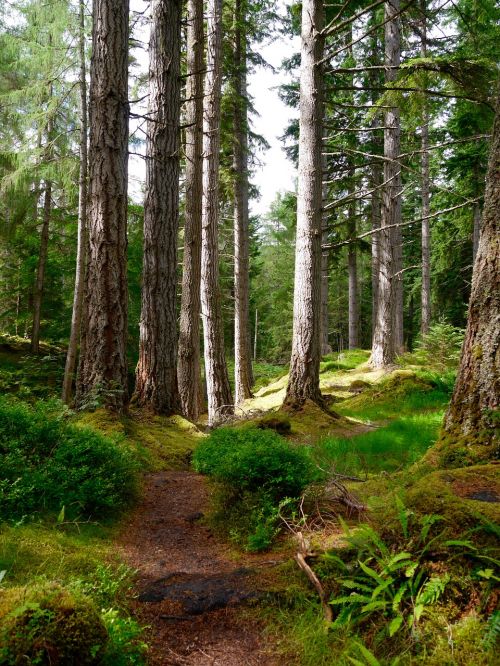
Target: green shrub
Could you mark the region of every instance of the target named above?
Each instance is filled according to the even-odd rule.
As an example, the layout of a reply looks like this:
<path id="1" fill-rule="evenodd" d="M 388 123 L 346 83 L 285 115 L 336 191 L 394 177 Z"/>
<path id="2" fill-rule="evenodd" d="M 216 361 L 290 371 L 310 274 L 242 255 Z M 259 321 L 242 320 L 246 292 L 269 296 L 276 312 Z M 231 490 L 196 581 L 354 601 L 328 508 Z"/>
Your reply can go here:
<path id="1" fill-rule="evenodd" d="M 210 476 L 217 484 L 212 521 L 236 543 L 253 553 L 268 548 L 279 530 L 279 504 L 286 498 L 297 498 L 307 485 L 318 478 L 319 472 L 313 463 L 309 449 L 290 443 L 271 430 L 252 428 L 248 429 L 222 428 L 213 432 L 210 437 L 201 443 L 195 452 L 193 462 L 196 470 Z"/>
<path id="2" fill-rule="evenodd" d="M 61 665 L 72 664 L 76 666 L 99 664 L 103 655 L 107 638 L 107 631 L 98 613 L 90 602 L 84 598 L 76 596 L 57 585 L 47 585 L 43 587 L 21 588 L 13 588 L 3 594 L 4 598 L 0 612 L 0 662 L 6 666 L 16 666 L 21 663 Z"/>
<path id="3" fill-rule="evenodd" d="M 12 402 L 2 399 L 0 403 L 0 454 L 2 461 L 0 472 L 0 518 L 5 519 L 17 519 L 37 513 L 56 512 L 69 519 L 78 515 L 104 517 L 130 504 L 136 493 L 136 465 L 132 453 L 118 443 L 107 439 L 95 432 L 68 424 L 62 417 L 51 414 L 47 407 L 42 404 L 33 409 L 19 402 Z"/>
<path id="4" fill-rule="evenodd" d="M 409 354 L 405 354 L 402 358 L 402 360 L 420 365 L 445 369 L 452 369 L 458 366 L 464 334 L 464 331 L 451 325 L 444 321 L 441 321 L 431 326 L 428 333 L 417 340 L 415 352 Z"/>
<path id="5" fill-rule="evenodd" d="M 140 626 L 133 618 L 121 616 L 116 609 L 106 609 L 101 612 L 101 618 L 107 630 L 108 636 L 105 652 L 101 661 L 102 666 L 137 666 L 145 663 L 144 656 L 147 650 L 148 646 L 142 639 L 143 630 Z"/>
<path id="6" fill-rule="evenodd" d="M 254 428 L 248 429 L 222 428 L 213 432 L 196 450 L 193 457 L 193 462 L 196 470 L 236 489 L 253 492 L 264 490 L 273 498 L 278 501 L 286 497 L 297 497 L 308 484 L 317 478 L 317 472 L 308 449 L 290 443 L 271 430 Z"/>

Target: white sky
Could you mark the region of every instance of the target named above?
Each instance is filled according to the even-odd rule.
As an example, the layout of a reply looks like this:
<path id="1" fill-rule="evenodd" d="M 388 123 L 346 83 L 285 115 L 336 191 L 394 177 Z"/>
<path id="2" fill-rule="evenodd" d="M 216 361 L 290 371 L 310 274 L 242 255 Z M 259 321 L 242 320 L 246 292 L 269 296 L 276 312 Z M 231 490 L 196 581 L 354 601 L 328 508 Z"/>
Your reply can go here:
<path id="1" fill-rule="evenodd" d="M 283 151 L 283 144 L 279 139 L 291 119 L 298 116 L 298 111 L 287 106 L 279 99 L 278 91 L 274 89 L 281 84 L 290 82 L 290 77 L 278 70 L 284 58 L 288 58 L 300 49 L 299 38 L 285 38 L 281 35 L 278 40 L 258 48 L 260 55 L 275 68 L 275 72 L 267 68 L 259 68 L 249 76 L 249 92 L 259 116 L 253 118 L 253 131 L 265 137 L 271 148 L 258 156 L 263 166 L 255 171 L 252 180 L 261 192 L 261 199 L 251 202 L 251 213 L 256 214 L 263 214 L 267 212 L 278 191 L 286 191 L 295 189 L 296 170 Z M 279 9 L 283 12 L 285 5 L 284 0 L 278 0 Z"/>
<path id="2" fill-rule="evenodd" d="M 283 83 L 290 81 L 289 76 L 278 70 L 284 58 L 288 58 L 299 49 L 299 38 L 288 38 L 280 37 L 277 41 L 256 47 L 261 56 L 275 68 L 275 72 L 268 68 L 259 67 L 248 78 L 249 92 L 258 115 L 252 118 L 253 131 L 263 136 L 270 145 L 270 149 L 259 153 L 257 157 L 261 166 L 257 167 L 252 177 L 252 182 L 259 188 L 261 195 L 260 199 L 250 202 L 251 213 L 261 215 L 267 212 L 277 192 L 295 189 L 296 172 L 292 162 L 288 161 L 283 150 L 283 143 L 277 138 L 282 135 L 290 119 L 296 117 L 296 111 L 288 107 L 279 99 L 277 90 L 272 89 Z M 142 201 L 145 176 L 144 160 L 132 154 L 129 160 L 129 195 L 136 201 Z M 134 55 L 140 60 L 141 68 L 147 70 L 147 51 L 135 49 Z M 131 10 L 142 12 L 147 3 L 143 0 L 131 0 Z M 136 36 L 147 43 L 148 29 L 136 30 Z M 277 0 L 279 11 L 284 13 L 286 4 L 285 0 Z M 131 133 L 135 128 L 138 122 L 131 120 Z M 130 149 L 137 152 L 144 152 L 144 147 Z"/>

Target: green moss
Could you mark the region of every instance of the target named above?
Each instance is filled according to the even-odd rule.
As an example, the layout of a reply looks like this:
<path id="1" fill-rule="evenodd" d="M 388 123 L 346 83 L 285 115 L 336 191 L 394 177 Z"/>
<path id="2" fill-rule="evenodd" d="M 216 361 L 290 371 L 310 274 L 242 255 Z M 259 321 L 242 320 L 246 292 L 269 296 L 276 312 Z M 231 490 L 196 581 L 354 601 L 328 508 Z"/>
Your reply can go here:
<path id="1" fill-rule="evenodd" d="M 44 584 L 10 589 L 2 594 L 2 601 L 0 607 L 0 618 L 2 627 L 0 635 L 0 661 L 7 666 L 23 663 L 60 665 L 71 664 L 78 666 L 90 665 L 100 663 L 107 639 L 107 633 L 98 613 L 91 603 L 86 599 L 73 594 L 56 584 Z"/>
<path id="2" fill-rule="evenodd" d="M 127 415 L 118 415 L 103 409 L 99 409 L 93 412 L 85 412 L 79 415 L 77 423 L 87 426 L 111 436 L 117 436 L 123 439 L 136 452 L 144 466 L 151 470 L 179 469 L 187 467 L 193 450 L 204 436 L 195 425 L 178 415 L 168 417 L 156 415 L 136 409 L 130 410 Z"/>
<path id="3" fill-rule="evenodd" d="M 500 468 L 495 465 L 481 465 L 458 469 L 434 471 L 425 475 L 408 488 L 406 495 L 406 503 L 409 508 L 420 514 L 437 514 L 443 516 L 448 530 L 456 534 L 462 533 L 468 528 L 472 528 L 477 526 L 481 516 L 492 522 L 500 522 L 500 502 L 491 500 L 496 496 L 500 499 Z M 482 497 L 490 498 L 485 501 L 477 499 Z"/>
<path id="4" fill-rule="evenodd" d="M 486 623 L 473 613 L 462 618 L 458 622 L 450 623 L 443 617 L 437 630 L 427 635 L 424 648 L 421 655 L 416 659 L 416 663 L 423 664 L 427 666 L 472 666 L 491 666 L 496 662 L 495 651 L 494 647 L 488 650 L 484 647 L 483 640 L 486 630 Z"/>
<path id="5" fill-rule="evenodd" d="M 483 349 L 481 345 L 474 345 L 473 349 L 472 350 L 472 354 L 474 359 L 479 360 L 482 358 L 483 354 Z"/>

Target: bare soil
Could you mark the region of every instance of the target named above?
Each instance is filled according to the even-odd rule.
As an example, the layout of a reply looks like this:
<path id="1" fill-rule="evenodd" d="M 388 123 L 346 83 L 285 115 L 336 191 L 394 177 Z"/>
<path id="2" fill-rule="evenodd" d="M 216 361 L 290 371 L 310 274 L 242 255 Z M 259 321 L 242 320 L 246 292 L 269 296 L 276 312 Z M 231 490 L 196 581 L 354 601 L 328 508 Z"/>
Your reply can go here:
<path id="1" fill-rule="evenodd" d="M 167 471 L 146 475 L 143 500 L 119 538 L 119 546 L 123 559 L 138 572 L 136 586 L 137 596 L 133 603 L 135 612 L 141 622 L 148 625 L 147 640 L 151 646 L 149 662 L 154 665 L 225 666 L 278 666 L 286 662 L 273 654 L 273 647 L 263 635 L 263 627 L 247 616 L 242 618 L 241 606 L 259 597 L 264 592 L 259 587 L 258 570 L 274 564 L 269 555 L 251 555 L 235 558 L 229 547 L 221 542 L 202 521 L 209 499 L 209 492 L 205 481 L 201 476 L 189 471 Z"/>

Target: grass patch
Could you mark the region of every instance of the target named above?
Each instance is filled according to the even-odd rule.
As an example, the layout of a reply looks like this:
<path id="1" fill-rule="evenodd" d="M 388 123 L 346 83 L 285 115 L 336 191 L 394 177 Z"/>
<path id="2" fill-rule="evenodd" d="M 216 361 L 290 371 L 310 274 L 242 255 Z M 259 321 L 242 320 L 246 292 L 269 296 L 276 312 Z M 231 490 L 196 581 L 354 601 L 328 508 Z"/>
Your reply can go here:
<path id="1" fill-rule="evenodd" d="M 436 373 L 405 371 L 397 371 L 360 394 L 335 405 L 335 409 L 343 415 L 367 422 L 378 422 L 413 415 L 420 412 L 437 411 L 442 412 L 448 403 L 453 385 L 453 375 L 440 375 Z"/>
<path id="2" fill-rule="evenodd" d="M 351 438 L 329 437 L 319 442 L 315 450 L 321 466 L 333 467 L 339 473 L 350 475 L 358 475 L 368 473 L 392 472 L 410 465 L 420 459 L 436 439 L 443 417 L 443 412 L 433 412 L 402 417 L 386 426 Z"/>
<path id="3" fill-rule="evenodd" d="M 368 361 L 371 352 L 359 349 L 355 349 L 353 350 L 347 350 L 343 352 L 329 354 L 323 357 L 323 360 L 320 364 L 320 374 L 334 370 L 351 370 Z"/>
<path id="4" fill-rule="evenodd" d="M 288 365 L 279 365 L 262 362 L 257 362 L 253 364 L 254 382 L 253 391 L 257 391 L 282 377 L 286 373 L 288 372 Z"/>

